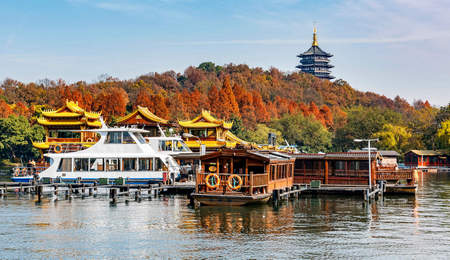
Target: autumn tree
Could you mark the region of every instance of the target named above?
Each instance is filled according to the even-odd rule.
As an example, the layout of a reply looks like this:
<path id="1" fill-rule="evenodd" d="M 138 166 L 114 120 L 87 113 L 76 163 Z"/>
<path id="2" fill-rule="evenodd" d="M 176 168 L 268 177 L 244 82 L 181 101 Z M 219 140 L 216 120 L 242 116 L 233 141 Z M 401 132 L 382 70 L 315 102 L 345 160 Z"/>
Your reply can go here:
<path id="1" fill-rule="evenodd" d="M 110 88 L 101 90 L 95 98 L 94 107 L 95 111 L 102 111 L 102 114 L 107 121 L 112 120 L 112 117 L 116 117 L 123 116 L 126 111 L 126 106 L 129 100 L 126 92 L 122 88 L 116 87 L 112 87 Z"/>

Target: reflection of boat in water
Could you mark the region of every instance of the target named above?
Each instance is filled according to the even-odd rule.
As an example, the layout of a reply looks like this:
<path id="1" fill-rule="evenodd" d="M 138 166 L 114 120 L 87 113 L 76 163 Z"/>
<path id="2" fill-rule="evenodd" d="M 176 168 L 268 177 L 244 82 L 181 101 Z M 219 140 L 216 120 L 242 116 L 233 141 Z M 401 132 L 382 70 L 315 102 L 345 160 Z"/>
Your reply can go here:
<path id="1" fill-rule="evenodd" d="M 100 136 L 99 142 L 87 149 L 74 152 L 45 154 L 50 160 L 50 166 L 38 174 L 38 179 L 47 178 L 57 180 L 59 179 L 64 182 L 87 181 L 98 181 L 103 178 L 111 181 L 115 181 L 121 178 L 128 183 L 151 183 L 164 181 L 169 175 L 177 176 L 179 173 L 179 167 L 172 167 L 171 161 L 173 160 L 169 154 L 156 151 L 147 143 L 142 134 L 147 132 L 146 130 L 129 128 L 105 128 L 94 130 L 84 130 L 91 132 L 97 132 Z M 28 174 L 23 176 L 15 176 L 11 179 L 16 182 L 28 182 L 33 179 L 33 175 Z"/>
<path id="2" fill-rule="evenodd" d="M 244 205 L 252 203 L 259 203 L 266 202 L 272 197 L 272 190 L 290 188 L 293 183 L 293 177 L 294 159 L 287 155 L 275 152 L 267 152 L 232 149 L 224 149 L 217 152 L 210 153 L 201 157 L 202 163 L 202 172 L 197 174 L 196 179 L 196 191 L 192 194 L 193 198 L 203 205 Z"/>

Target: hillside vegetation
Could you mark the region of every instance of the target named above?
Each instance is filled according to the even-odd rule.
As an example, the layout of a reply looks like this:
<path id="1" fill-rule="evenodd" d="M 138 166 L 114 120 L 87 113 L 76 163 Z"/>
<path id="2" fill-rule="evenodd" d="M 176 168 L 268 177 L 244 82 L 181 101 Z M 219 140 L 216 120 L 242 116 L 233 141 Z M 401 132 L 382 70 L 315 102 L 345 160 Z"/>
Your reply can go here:
<path id="1" fill-rule="evenodd" d="M 0 129 L 5 129 L 12 125 L 25 123 L 20 117 L 28 118 L 31 123 L 43 108 L 57 108 L 62 105 L 66 99 L 78 101 L 79 105 L 87 110 L 100 111 L 108 122 L 113 124 L 117 118 L 133 110 L 137 105 L 146 106 L 157 115 L 172 121 L 190 119 L 198 115 L 202 109 L 210 110 L 216 117 L 226 119 L 234 122 L 233 132 L 242 138 L 260 143 L 266 141 L 268 132 L 279 133 L 278 143 L 285 144 L 284 139 L 291 144 L 297 144 L 302 150 L 310 152 L 327 151 L 344 151 L 364 145 L 352 142 L 354 138 L 379 137 L 381 141 L 376 145 L 381 149 L 393 149 L 402 153 L 410 149 L 450 149 L 450 107 L 434 108 L 426 101 L 417 101 L 411 104 L 397 95 L 393 100 L 377 93 L 357 91 L 343 80 L 327 81 L 300 72 L 284 73 L 275 68 L 268 70 L 233 64 L 218 66 L 210 62 L 205 62 L 196 67 L 188 67 L 182 74 L 171 71 L 161 73 L 151 73 L 129 80 L 121 80 L 104 75 L 97 82 L 89 83 L 81 81 L 69 85 L 63 80 L 54 81 L 46 80 L 26 84 L 12 79 L 5 79 L 0 86 Z M 1 157 L 9 156 L 7 150 L 15 140 L 5 139 L 2 134 L 0 138 Z M 23 134 L 42 136 L 33 132 Z M 22 144 L 32 137 L 24 137 Z M 11 119 L 19 122 L 12 123 Z"/>

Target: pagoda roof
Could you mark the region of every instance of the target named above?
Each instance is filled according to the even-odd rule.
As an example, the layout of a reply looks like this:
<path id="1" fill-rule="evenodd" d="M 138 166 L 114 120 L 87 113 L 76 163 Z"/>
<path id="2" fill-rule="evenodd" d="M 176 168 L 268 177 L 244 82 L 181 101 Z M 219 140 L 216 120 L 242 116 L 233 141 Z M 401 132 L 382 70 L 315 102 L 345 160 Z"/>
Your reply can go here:
<path id="1" fill-rule="evenodd" d="M 83 116 L 89 119 L 93 119 L 97 120 L 100 118 L 101 112 L 88 112 L 83 109 L 79 107 L 78 102 L 77 102 L 66 100 L 65 105 L 56 110 L 46 110 L 42 112 L 42 115 L 46 117 L 54 118 L 69 117 L 78 117 Z"/>
<path id="2" fill-rule="evenodd" d="M 138 115 L 139 114 L 140 115 L 149 121 L 152 121 L 158 123 L 164 124 L 168 124 L 169 122 L 168 120 L 164 119 L 161 118 L 152 113 L 147 107 L 143 107 L 138 105 L 136 109 L 132 112 L 129 114 L 125 116 L 120 118 L 117 123 L 122 124 L 120 123 L 124 123 L 131 118 L 132 118 Z"/>
<path id="3" fill-rule="evenodd" d="M 212 116 L 209 111 L 205 110 L 202 110 L 201 114 L 195 118 L 189 121 L 179 121 L 179 125 L 186 128 L 202 128 L 217 127 L 221 127 L 227 129 L 231 129 L 233 123 L 231 122 L 226 122 L 223 120 L 219 120 Z"/>
<path id="4" fill-rule="evenodd" d="M 102 125 L 100 121 L 99 120 L 93 121 L 85 120 L 81 120 L 61 121 L 52 121 L 42 117 L 38 118 L 37 119 L 38 124 L 46 126 L 77 126 L 86 125 L 92 127 L 101 127 Z"/>
<path id="5" fill-rule="evenodd" d="M 319 46 L 313 45 L 305 52 L 297 56 L 301 58 L 307 56 L 321 56 L 332 57 L 333 55 L 326 52 L 322 50 Z"/>

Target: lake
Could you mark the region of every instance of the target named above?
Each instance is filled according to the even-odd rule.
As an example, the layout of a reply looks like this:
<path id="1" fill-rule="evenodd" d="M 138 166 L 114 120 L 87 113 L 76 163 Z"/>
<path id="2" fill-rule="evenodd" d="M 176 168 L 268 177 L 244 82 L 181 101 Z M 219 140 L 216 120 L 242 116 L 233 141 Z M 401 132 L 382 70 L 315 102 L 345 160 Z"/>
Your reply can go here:
<path id="1" fill-rule="evenodd" d="M 247 207 L 209 207 L 191 208 L 187 206 L 189 201 L 184 196 L 163 197 L 149 201 L 122 203 L 111 207 L 106 197 L 54 201 L 49 197 L 40 205 L 35 205 L 34 200 L 28 195 L 20 197 L 13 194 L 0 199 L 0 246 L 1 258 L 198 258 L 255 258 L 259 259 L 274 258 L 406 258 L 449 258 L 450 251 L 450 174 L 441 173 L 425 176 L 419 180 L 419 189 L 416 196 L 386 196 L 382 199 L 369 205 L 363 203 L 362 196 L 356 197 L 302 195 L 300 199 L 288 201 L 276 208 L 269 204 Z"/>

